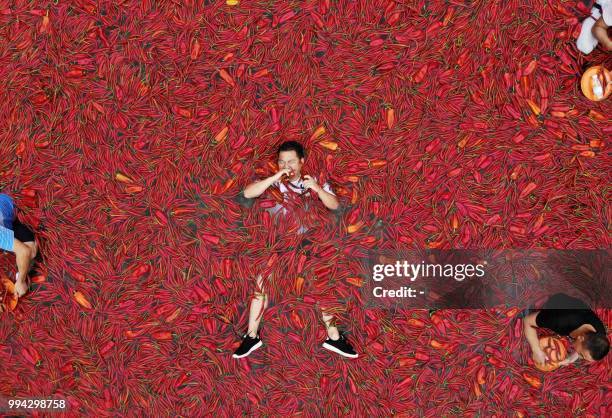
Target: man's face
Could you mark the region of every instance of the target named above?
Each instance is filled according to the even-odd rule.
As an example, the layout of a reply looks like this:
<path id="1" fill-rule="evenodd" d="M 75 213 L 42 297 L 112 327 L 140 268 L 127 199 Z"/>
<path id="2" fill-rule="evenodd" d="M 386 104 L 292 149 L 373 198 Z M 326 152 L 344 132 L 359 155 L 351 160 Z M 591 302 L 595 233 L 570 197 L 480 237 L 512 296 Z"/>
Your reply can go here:
<path id="1" fill-rule="evenodd" d="M 293 174 L 290 180 L 295 181 L 301 177 L 301 169 L 304 163 L 304 159 L 299 157 L 295 151 L 291 150 L 292 151 L 283 151 L 279 153 L 278 162 L 279 169 L 283 169 L 288 168 L 292 170 Z"/>
<path id="2" fill-rule="evenodd" d="M 578 337 L 574 342 L 574 348 L 577 353 L 586 361 L 589 362 L 593 362 L 594 360 L 591 356 L 591 355 L 590 351 L 586 348 L 583 337 Z"/>

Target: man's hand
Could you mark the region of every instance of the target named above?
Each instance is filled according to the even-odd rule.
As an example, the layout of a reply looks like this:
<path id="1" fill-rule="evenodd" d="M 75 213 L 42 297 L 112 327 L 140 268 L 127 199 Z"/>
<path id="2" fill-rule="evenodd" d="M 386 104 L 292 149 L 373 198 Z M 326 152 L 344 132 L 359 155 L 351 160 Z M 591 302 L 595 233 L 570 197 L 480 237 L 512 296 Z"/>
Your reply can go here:
<path id="1" fill-rule="evenodd" d="M 595 23 L 592 29 L 592 33 L 595 38 L 602 44 L 603 48 L 608 51 L 612 51 L 612 40 L 608 36 L 607 32 L 608 26 L 605 22 L 601 16 Z"/>
<path id="2" fill-rule="evenodd" d="M 335 210 L 339 207 L 339 203 L 335 195 L 331 193 L 326 192 L 311 176 L 306 175 L 304 176 L 305 180 L 304 184 L 307 189 L 312 189 L 317 194 L 319 198 L 323 203 L 325 207 L 331 210 Z"/>
<path id="3" fill-rule="evenodd" d="M 309 175 L 304 175 L 304 185 L 307 190 L 310 189 L 314 191 L 314 192 L 318 194 L 319 192 L 323 190 L 321 186 Z"/>
<path id="4" fill-rule="evenodd" d="M 532 350 L 532 356 L 533 360 L 536 365 L 542 365 L 546 363 L 549 359 L 544 352 L 540 347 L 536 328 L 537 326 L 536 318 L 540 311 L 536 312 L 533 312 L 526 316 L 522 319 L 523 323 L 524 331 L 525 336 Z"/>
<path id="5" fill-rule="evenodd" d="M 548 363 L 549 359 L 545 353 L 540 349 L 538 350 L 534 350 L 532 354 L 532 358 L 533 360 L 536 365 L 544 365 L 547 361 Z"/>
<path id="6" fill-rule="evenodd" d="M 566 366 L 575 362 L 580 357 L 578 353 L 577 352 L 573 352 L 572 354 L 562 361 L 560 362 L 559 363 L 560 366 Z"/>
<path id="7" fill-rule="evenodd" d="M 290 177 L 293 171 L 289 168 L 279 170 L 274 176 L 276 182 L 282 179 L 284 175 L 287 175 L 289 177 Z"/>

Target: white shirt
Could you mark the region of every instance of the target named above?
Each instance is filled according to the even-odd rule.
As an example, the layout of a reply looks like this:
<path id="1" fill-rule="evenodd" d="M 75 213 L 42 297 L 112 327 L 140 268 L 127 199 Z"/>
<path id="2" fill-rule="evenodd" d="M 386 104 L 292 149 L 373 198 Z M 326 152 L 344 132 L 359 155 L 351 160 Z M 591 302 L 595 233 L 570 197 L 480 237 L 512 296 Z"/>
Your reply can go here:
<path id="1" fill-rule="evenodd" d="M 304 186 L 304 179 L 299 179 L 293 182 L 288 181 L 285 183 L 278 181 L 274 182 L 271 187 L 278 187 L 279 190 L 284 197 L 284 201 L 286 202 L 291 198 L 290 195 L 294 193 L 298 195 L 302 195 L 308 191 Z M 274 207 L 267 209 L 272 216 L 280 214 L 284 216 L 288 214 L 287 208 L 281 203 L 277 203 Z M 326 182 L 322 187 L 325 192 L 335 195 L 330 185 Z M 308 229 L 302 225 L 298 231 L 299 234 L 306 232 Z M 303 208 L 307 212 L 309 209 L 309 204 L 306 202 Z M 316 182 L 316 178 L 313 178 Z"/>

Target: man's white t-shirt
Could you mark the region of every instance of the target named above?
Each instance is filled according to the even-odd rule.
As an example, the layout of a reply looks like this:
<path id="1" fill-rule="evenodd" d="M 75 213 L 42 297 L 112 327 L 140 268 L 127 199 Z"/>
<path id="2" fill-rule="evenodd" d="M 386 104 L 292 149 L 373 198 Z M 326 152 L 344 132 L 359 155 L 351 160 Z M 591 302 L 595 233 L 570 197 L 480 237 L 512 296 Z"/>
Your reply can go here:
<path id="1" fill-rule="evenodd" d="M 271 187 L 278 187 L 279 190 L 284 197 L 286 202 L 289 198 L 290 194 L 293 193 L 300 195 L 305 193 L 308 191 L 305 187 L 303 178 L 296 181 L 283 183 L 279 181 L 274 182 Z M 274 207 L 267 209 L 273 216 L 278 214 L 287 215 L 288 211 L 286 207 L 281 203 L 277 203 Z M 335 196 L 335 194 L 327 182 L 322 185 L 323 190 Z M 300 234 L 306 232 L 308 229 L 302 225 L 297 232 Z M 307 202 L 304 206 L 304 210 L 309 211 L 309 206 Z M 316 181 L 316 178 L 312 178 Z"/>

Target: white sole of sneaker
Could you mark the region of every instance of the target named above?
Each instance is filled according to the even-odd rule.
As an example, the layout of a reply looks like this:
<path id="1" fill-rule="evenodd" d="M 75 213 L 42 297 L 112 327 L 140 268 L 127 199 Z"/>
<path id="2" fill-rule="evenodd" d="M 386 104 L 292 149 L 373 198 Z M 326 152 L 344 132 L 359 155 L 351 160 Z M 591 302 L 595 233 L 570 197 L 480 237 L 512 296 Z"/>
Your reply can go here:
<path id="1" fill-rule="evenodd" d="M 239 355 L 233 354 L 232 357 L 237 359 L 242 358 L 243 358 L 249 355 L 254 351 L 259 348 L 263 345 L 263 342 L 261 340 L 253 346 L 249 351 L 242 355 Z"/>
<path id="2" fill-rule="evenodd" d="M 357 358 L 358 356 L 358 354 L 354 354 L 354 355 L 342 352 L 342 351 L 333 346 L 326 343 L 323 343 L 323 348 L 325 348 L 336 353 L 348 358 Z"/>

